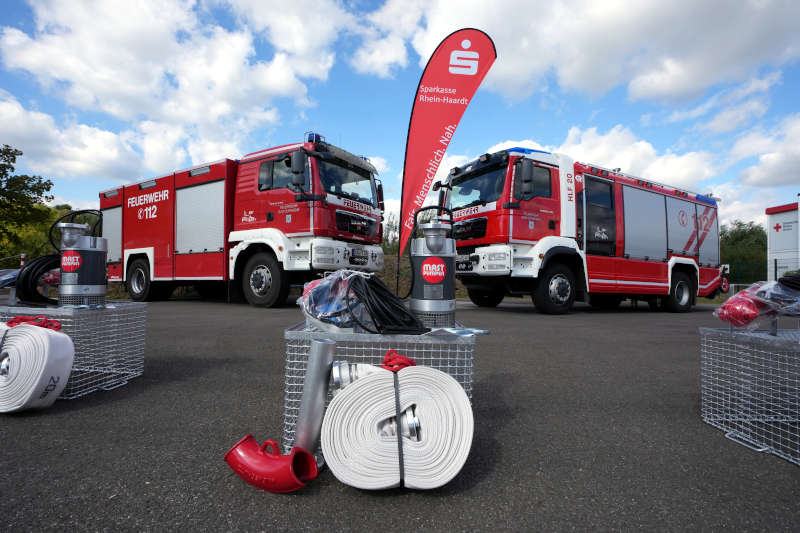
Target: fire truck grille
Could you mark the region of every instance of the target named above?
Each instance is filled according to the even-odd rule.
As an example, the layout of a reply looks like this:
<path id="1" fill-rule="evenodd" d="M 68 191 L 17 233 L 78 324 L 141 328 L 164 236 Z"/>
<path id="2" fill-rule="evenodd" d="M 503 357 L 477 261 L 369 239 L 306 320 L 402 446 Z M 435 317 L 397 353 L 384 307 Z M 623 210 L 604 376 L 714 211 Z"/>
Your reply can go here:
<path id="1" fill-rule="evenodd" d="M 487 217 L 480 217 L 459 222 L 453 225 L 453 235 L 456 240 L 462 240 L 482 238 L 485 237 L 487 229 Z"/>
<path id="2" fill-rule="evenodd" d="M 360 235 L 369 236 L 375 236 L 377 229 L 376 220 L 357 215 L 339 211 L 336 214 L 336 224 L 338 230 Z"/>

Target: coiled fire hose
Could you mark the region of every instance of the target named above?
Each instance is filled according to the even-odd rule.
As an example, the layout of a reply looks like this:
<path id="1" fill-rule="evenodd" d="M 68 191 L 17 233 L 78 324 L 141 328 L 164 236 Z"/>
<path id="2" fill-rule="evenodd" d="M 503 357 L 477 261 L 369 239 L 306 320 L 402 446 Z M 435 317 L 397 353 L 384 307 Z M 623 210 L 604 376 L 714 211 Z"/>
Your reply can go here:
<path id="1" fill-rule="evenodd" d="M 326 463 L 339 481 L 360 489 L 388 489 L 402 485 L 414 489 L 430 489 L 442 486 L 454 478 L 466 462 L 473 438 L 474 421 L 470 403 L 466 393 L 456 380 L 444 372 L 425 366 L 409 366 L 396 372 L 376 367 L 374 372 L 359 378 L 337 393 L 327 408 L 321 428 L 321 444 Z"/>
<path id="2" fill-rule="evenodd" d="M 19 411 L 31 408 L 43 408 L 52 405 L 66 385 L 70 374 L 74 356 L 74 347 L 71 338 L 67 335 L 49 328 L 26 324 L 10 327 L 0 322 L 0 412 L 5 413 Z"/>

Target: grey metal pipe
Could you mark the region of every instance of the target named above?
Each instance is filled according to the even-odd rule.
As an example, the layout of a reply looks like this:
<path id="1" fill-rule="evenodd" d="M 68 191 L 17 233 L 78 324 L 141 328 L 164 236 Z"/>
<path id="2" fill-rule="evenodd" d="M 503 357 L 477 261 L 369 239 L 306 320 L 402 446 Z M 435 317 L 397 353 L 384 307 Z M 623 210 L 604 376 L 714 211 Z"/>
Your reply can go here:
<path id="1" fill-rule="evenodd" d="M 334 357 L 336 343 L 330 339 L 311 340 L 298 418 L 296 424 L 294 445 L 301 447 L 313 453 L 319 444 L 320 433 L 326 402 L 331 369 Z"/>

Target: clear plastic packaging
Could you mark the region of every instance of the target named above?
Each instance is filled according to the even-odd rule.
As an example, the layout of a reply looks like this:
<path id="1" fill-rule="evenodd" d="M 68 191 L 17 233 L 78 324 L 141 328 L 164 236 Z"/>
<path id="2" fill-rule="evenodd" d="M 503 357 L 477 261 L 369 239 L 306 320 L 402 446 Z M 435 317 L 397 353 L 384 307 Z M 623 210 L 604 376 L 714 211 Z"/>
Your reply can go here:
<path id="1" fill-rule="evenodd" d="M 781 315 L 800 316 L 800 290 L 796 290 L 780 282 L 758 282 L 737 293 L 720 306 L 714 313 L 719 319 L 729 323 L 735 327 L 750 330 L 755 330 L 761 327 L 760 317 Z"/>
<path id="2" fill-rule="evenodd" d="M 349 288 L 349 280 L 354 276 L 369 276 L 369 274 L 348 270 L 340 270 L 329 274 L 323 278 L 306 283 L 302 295 L 298 300 L 298 304 L 302 309 L 306 317 L 307 326 L 312 330 L 323 331 L 337 331 L 361 333 L 366 332 L 359 324 L 363 324 L 367 327 L 374 328 L 374 324 L 371 317 L 362 302 L 358 300 Z"/>

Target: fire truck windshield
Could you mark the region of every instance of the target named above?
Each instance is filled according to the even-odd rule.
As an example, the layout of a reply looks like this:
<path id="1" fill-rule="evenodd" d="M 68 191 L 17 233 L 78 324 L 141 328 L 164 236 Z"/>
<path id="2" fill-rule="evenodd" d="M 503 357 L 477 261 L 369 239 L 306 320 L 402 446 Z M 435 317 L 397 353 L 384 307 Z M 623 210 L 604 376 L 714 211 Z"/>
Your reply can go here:
<path id="1" fill-rule="evenodd" d="M 506 165 L 492 165 L 455 177 L 452 182 L 452 192 L 450 196 L 451 209 L 455 210 L 478 205 L 483 205 L 496 201 L 501 197 L 504 186 L 506 171 Z"/>
<path id="2" fill-rule="evenodd" d="M 373 206 L 377 206 L 375 189 L 371 174 L 369 171 L 339 160 L 326 160 L 318 159 L 319 176 L 324 190 L 339 197 L 347 198 Z"/>

